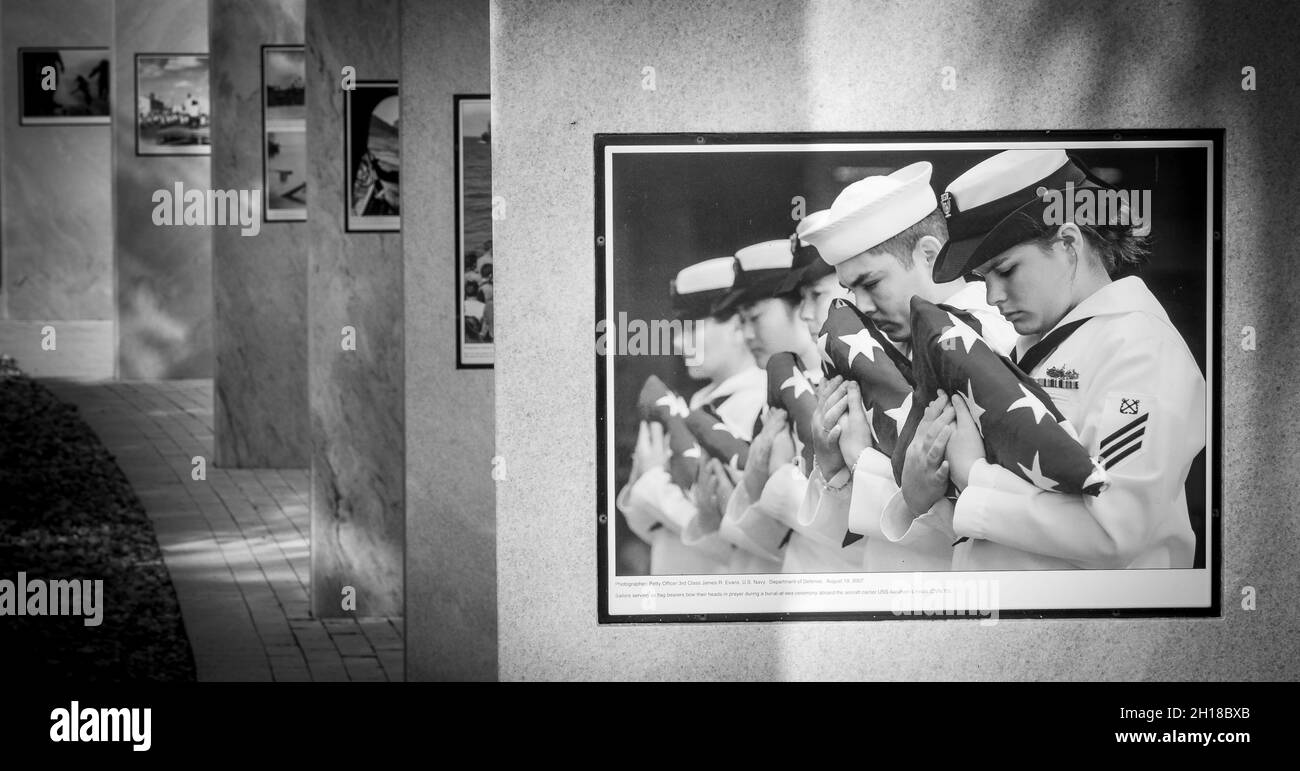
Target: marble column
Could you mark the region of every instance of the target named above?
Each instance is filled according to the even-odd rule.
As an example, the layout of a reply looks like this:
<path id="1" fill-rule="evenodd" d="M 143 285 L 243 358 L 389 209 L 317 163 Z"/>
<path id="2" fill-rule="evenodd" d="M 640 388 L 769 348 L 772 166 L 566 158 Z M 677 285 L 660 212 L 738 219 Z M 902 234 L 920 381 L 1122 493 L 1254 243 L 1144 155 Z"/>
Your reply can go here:
<path id="1" fill-rule="evenodd" d="M 263 221 L 257 236 L 242 236 L 238 228 L 212 228 L 215 366 L 215 464 L 226 467 L 307 467 L 310 451 L 307 397 L 307 223 L 299 221 Z M 216 189 L 263 189 L 262 45 L 304 43 L 305 0 L 211 0 L 212 182 Z"/>
<path id="2" fill-rule="evenodd" d="M 404 489 L 403 384 L 403 242 L 400 233 L 345 232 L 344 92 L 340 86 L 342 68 L 352 66 L 359 80 L 398 80 L 400 73 L 400 17 L 398 0 L 320 0 L 309 5 L 306 19 L 309 186 L 307 234 L 308 256 L 309 386 L 312 486 L 312 605 L 318 617 L 353 615 L 341 606 L 345 586 L 355 590 L 356 615 L 400 615 L 403 610 Z M 355 350 L 344 350 L 343 327 L 355 331 Z M 418 208 L 406 217 L 423 216 Z"/>
<path id="3" fill-rule="evenodd" d="M 457 297 L 449 288 L 456 270 L 453 95 L 490 92 L 490 33 L 488 0 L 438 0 L 402 4 L 402 108 L 405 124 L 421 128 L 403 135 L 403 188 L 407 201 L 421 201 L 422 216 L 404 222 L 406 313 L 406 493 L 411 516 L 407 520 L 406 674 L 408 679 L 495 679 L 497 674 L 496 555 L 495 483 L 490 472 L 494 448 L 494 369 L 456 369 Z"/>
<path id="4" fill-rule="evenodd" d="M 115 203 L 119 374 L 121 378 L 210 378 L 213 370 L 211 236 L 208 226 L 154 226 L 154 192 L 160 189 L 173 190 L 178 182 L 186 189 L 210 190 L 210 156 L 137 156 L 135 136 L 136 113 L 135 56 L 139 53 L 195 54 L 208 53 L 208 0 L 116 0 L 114 66 L 113 133 L 115 160 L 113 199 Z"/>
<path id="5" fill-rule="evenodd" d="M 37 376 L 112 377 L 114 334 L 111 125 L 21 125 L 19 111 L 19 47 L 104 47 L 113 59 L 113 6 L 96 0 L 15 0 L 4 3 L 0 60 L 4 98 L 0 108 L 0 152 L 3 156 L 0 182 L 0 353 L 14 356 L 24 371 Z M 41 349 L 42 327 L 55 327 L 55 350 Z"/>

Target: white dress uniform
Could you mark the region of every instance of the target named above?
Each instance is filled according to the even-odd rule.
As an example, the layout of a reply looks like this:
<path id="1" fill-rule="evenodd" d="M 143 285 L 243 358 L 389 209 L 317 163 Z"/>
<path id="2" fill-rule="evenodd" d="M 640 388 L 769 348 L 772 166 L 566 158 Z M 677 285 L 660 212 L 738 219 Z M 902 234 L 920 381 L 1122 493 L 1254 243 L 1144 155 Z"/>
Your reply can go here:
<path id="1" fill-rule="evenodd" d="M 896 543 L 883 536 L 879 523 L 886 502 L 898 491 L 889 457 L 873 446 L 862 453 L 852 470 L 852 483 L 833 488 L 817 469 L 812 474 L 796 518 L 802 532 L 815 534 L 824 542 L 842 537 L 847 530 L 866 536 L 854 544 L 858 570 L 877 572 L 948 569 L 950 563 L 952 538 L 934 529 L 920 537 L 929 520 L 922 521 L 911 540 Z M 921 161 L 884 176 L 867 177 L 844 188 L 827 213 L 803 235 L 816 246 L 827 263 L 837 265 L 878 246 L 931 215 L 940 206 L 930 183 L 932 165 Z M 1010 350 L 1015 338 L 1013 329 L 985 300 L 983 285 L 965 285 L 943 301 L 947 304 L 973 313 L 983 325 L 986 342 L 1001 354 Z M 899 421 L 906 419 L 907 409 L 901 409 Z"/>
<path id="2" fill-rule="evenodd" d="M 1112 482 L 1099 496 L 1073 495 L 1044 491 L 1003 468 L 984 462 L 976 463 L 954 509 L 953 528 L 958 537 L 969 537 L 954 549 L 953 569 L 966 570 L 1108 568 L 1191 568 L 1196 542 L 1189 520 L 1184 485 L 1192 463 L 1205 444 L 1206 384 L 1198 365 L 1162 307 L 1139 277 L 1126 277 L 1101 288 L 1066 315 L 1057 326 L 1090 317 L 1029 373 L 1041 383 L 1070 384 L 1073 380 L 1048 375 L 1077 374 L 1077 388 L 1044 386 L 1091 456 L 1100 459 Z M 1022 354 L 1038 338 L 1022 338 L 1017 348 Z"/>
<path id="3" fill-rule="evenodd" d="M 691 534 L 691 527 L 698 519 L 692 491 L 688 492 L 673 482 L 666 468 L 655 468 L 644 472 L 620 490 L 615 501 L 634 534 L 650 545 L 650 572 L 654 575 L 712 574 L 726 571 L 734 548 L 720 538 Z M 747 358 L 748 366 L 720 382 L 713 382 L 697 391 L 688 402 L 691 410 L 710 404 L 730 430 L 748 440 L 755 420 L 766 399 L 766 374 Z M 736 273 L 734 257 L 721 257 L 702 261 L 682 269 L 672 282 L 670 291 L 675 314 L 682 319 L 701 319 L 715 315 L 733 288 Z"/>
<path id="4" fill-rule="evenodd" d="M 822 532 L 799 522 L 798 513 L 808 487 L 808 478 L 801 468 L 802 458 L 798 456 L 773 471 L 757 501 L 753 501 L 744 485 L 738 484 L 729 500 L 719 533 L 738 548 L 732 564 L 740 573 L 805 573 L 858 572 L 861 568 L 865 544 L 841 545 L 844 533 Z M 803 371 L 810 383 L 815 385 L 821 382 L 822 373 L 815 369 Z"/>
<path id="5" fill-rule="evenodd" d="M 951 563 L 954 538 L 951 523 L 951 511 L 940 507 L 920 516 L 901 532 L 888 532 L 882 528 L 882 520 L 888 505 L 896 496 L 901 501 L 902 496 L 894 476 L 891 458 L 875 447 L 863 451 L 854 469 L 852 485 L 837 491 L 828 489 L 819 473 L 815 474 L 816 484 L 810 485 L 800 516 L 811 520 L 824 519 L 834 523 L 844 522 L 849 530 L 866 535 L 863 569 L 869 572 L 926 571 L 949 570 Z M 1018 339 L 1014 329 L 985 299 L 986 293 L 983 283 L 971 282 L 942 302 L 947 305 L 970 312 L 980 323 L 985 341 L 996 353 L 1008 355 Z"/>
<path id="6" fill-rule="evenodd" d="M 728 572 L 732 556 L 732 546 L 718 538 L 700 537 L 684 542 L 683 535 L 696 517 L 697 511 L 693 498 L 672 481 L 667 469 L 655 468 L 644 473 L 632 484 L 621 489 L 616 501 L 637 534 L 651 545 L 651 575 L 714 574 Z M 703 387 L 690 398 L 689 405 L 692 410 L 706 404 L 713 404 L 723 422 L 743 439 L 750 439 L 754 422 L 766 399 L 766 374 L 754 365 L 720 383 Z"/>
<path id="7" fill-rule="evenodd" d="M 975 463 L 955 505 L 945 498 L 915 522 L 900 493 L 891 500 L 881 521 L 885 533 L 901 542 L 911 536 L 922 518 L 943 521 L 943 510 L 950 511 L 953 534 L 961 540 L 954 549 L 952 567 L 958 570 L 1012 570 L 1191 567 L 1196 540 L 1188 518 L 1184 484 L 1191 465 L 1205 443 L 1205 380 L 1181 336 L 1141 278 L 1129 277 L 1105 285 L 1077 305 L 1043 339 L 1080 321 L 1047 355 L 1021 359 L 1040 337 L 1024 337 L 1017 342 L 1017 358 L 1051 397 L 1090 455 L 1104 466 L 1111 485 L 1096 496 L 1049 492 L 986 460 Z M 1050 197 L 1041 192 L 1070 186 L 1105 186 L 1062 150 L 1009 150 L 986 159 L 950 183 L 943 197 L 951 237 L 934 264 L 936 281 L 960 275 L 1037 236 L 1033 222 L 1044 222 Z"/>

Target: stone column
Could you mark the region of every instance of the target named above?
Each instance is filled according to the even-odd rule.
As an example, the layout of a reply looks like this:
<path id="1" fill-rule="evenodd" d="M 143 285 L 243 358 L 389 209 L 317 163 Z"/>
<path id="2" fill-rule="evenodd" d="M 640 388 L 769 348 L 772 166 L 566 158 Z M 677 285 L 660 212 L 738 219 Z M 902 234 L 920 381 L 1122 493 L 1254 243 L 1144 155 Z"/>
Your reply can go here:
<path id="1" fill-rule="evenodd" d="M 403 381 L 403 259 L 400 233 L 345 233 L 344 93 L 340 87 L 342 67 L 353 66 L 359 80 L 397 80 L 400 74 L 400 17 L 398 0 L 320 0 L 309 5 L 306 22 L 309 185 L 307 236 L 308 254 L 309 388 L 312 484 L 312 605 L 317 616 L 349 616 L 340 603 L 345 586 L 355 590 L 356 615 L 400 615 L 403 609 L 404 492 Z M 355 331 L 355 350 L 343 350 L 343 327 Z M 425 215 L 419 207 L 406 213 L 407 220 Z"/>
<path id="2" fill-rule="evenodd" d="M 215 462 L 218 466 L 253 468 L 304 468 L 309 464 L 310 446 L 307 395 L 307 223 L 299 221 L 263 221 L 256 236 L 243 236 L 238 228 L 212 228 L 215 366 Z M 216 189 L 264 189 L 263 172 L 262 45 L 304 43 L 305 0 L 211 0 L 212 126 L 213 139 L 212 182 Z"/>

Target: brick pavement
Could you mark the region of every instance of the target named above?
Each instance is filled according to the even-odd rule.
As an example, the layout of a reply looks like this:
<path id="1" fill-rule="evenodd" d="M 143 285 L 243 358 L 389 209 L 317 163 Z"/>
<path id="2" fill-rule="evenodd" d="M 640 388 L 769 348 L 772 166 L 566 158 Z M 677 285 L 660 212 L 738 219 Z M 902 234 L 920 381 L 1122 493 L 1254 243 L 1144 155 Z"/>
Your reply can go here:
<path id="1" fill-rule="evenodd" d="M 220 469 L 212 467 L 213 389 L 212 380 L 76 382 L 42 381 L 60 400 L 74 405 L 112 453 L 150 515 L 179 603 L 201 681 L 399 681 L 403 679 L 403 625 L 400 618 L 314 620 L 310 613 L 308 471 L 279 469 Z M 206 482 L 191 479 L 193 456 L 207 458 Z"/>

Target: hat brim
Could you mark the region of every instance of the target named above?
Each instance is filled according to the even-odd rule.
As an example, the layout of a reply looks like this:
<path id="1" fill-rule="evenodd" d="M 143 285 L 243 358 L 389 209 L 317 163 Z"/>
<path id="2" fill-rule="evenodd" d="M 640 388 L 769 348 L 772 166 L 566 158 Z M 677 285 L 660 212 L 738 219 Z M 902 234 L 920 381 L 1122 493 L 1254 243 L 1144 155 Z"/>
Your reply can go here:
<path id="1" fill-rule="evenodd" d="M 1072 163 L 1062 168 L 1053 185 L 1036 188 L 1034 197 L 1001 219 L 992 228 L 961 237 L 951 237 L 941 249 L 932 272 L 935 283 L 945 283 L 967 275 L 1008 249 L 1033 238 L 1039 231 L 1039 223 L 1046 224 L 1044 213 L 1050 204 L 1039 191 L 1046 189 L 1065 194 L 1066 188 L 1057 184 L 1069 183 L 1074 185 L 1074 189 L 1096 189 L 1102 187 L 1072 159 Z M 958 230 L 950 219 L 949 233 Z"/>
<path id="2" fill-rule="evenodd" d="M 1048 205 L 1040 199 L 1035 198 L 1006 216 L 988 231 L 963 238 L 951 239 L 944 245 L 936 258 L 933 270 L 933 280 L 937 283 L 946 283 L 968 275 L 979 267 L 1011 248 L 1034 238 L 1039 232 L 1038 223 L 1043 223 L 1043 215 Z"/>
<path id="3" fill-rule="evenodd" d="M 775 291 L 775 295 L 782 295 L 792 293 L 798 290 L 802 287 L 813 283 L 828 275 L 834 275 L 835 269 L 819 257 L 807 265 L 789 273 Z"/>
<path id="4" fill-rule="evenodd" d="M 781 289 L 785 279 L 790 275 L 790 271 L 779 269 L 772 270 L 754 271 L 750 275 L 765 273 L 770 274 L 752 278 L 738 278 L 737 282 L 744 284 L 733 289 L 715 304 L 715 314 L 732 314 L 744 306 L 785 294 Z"/>

